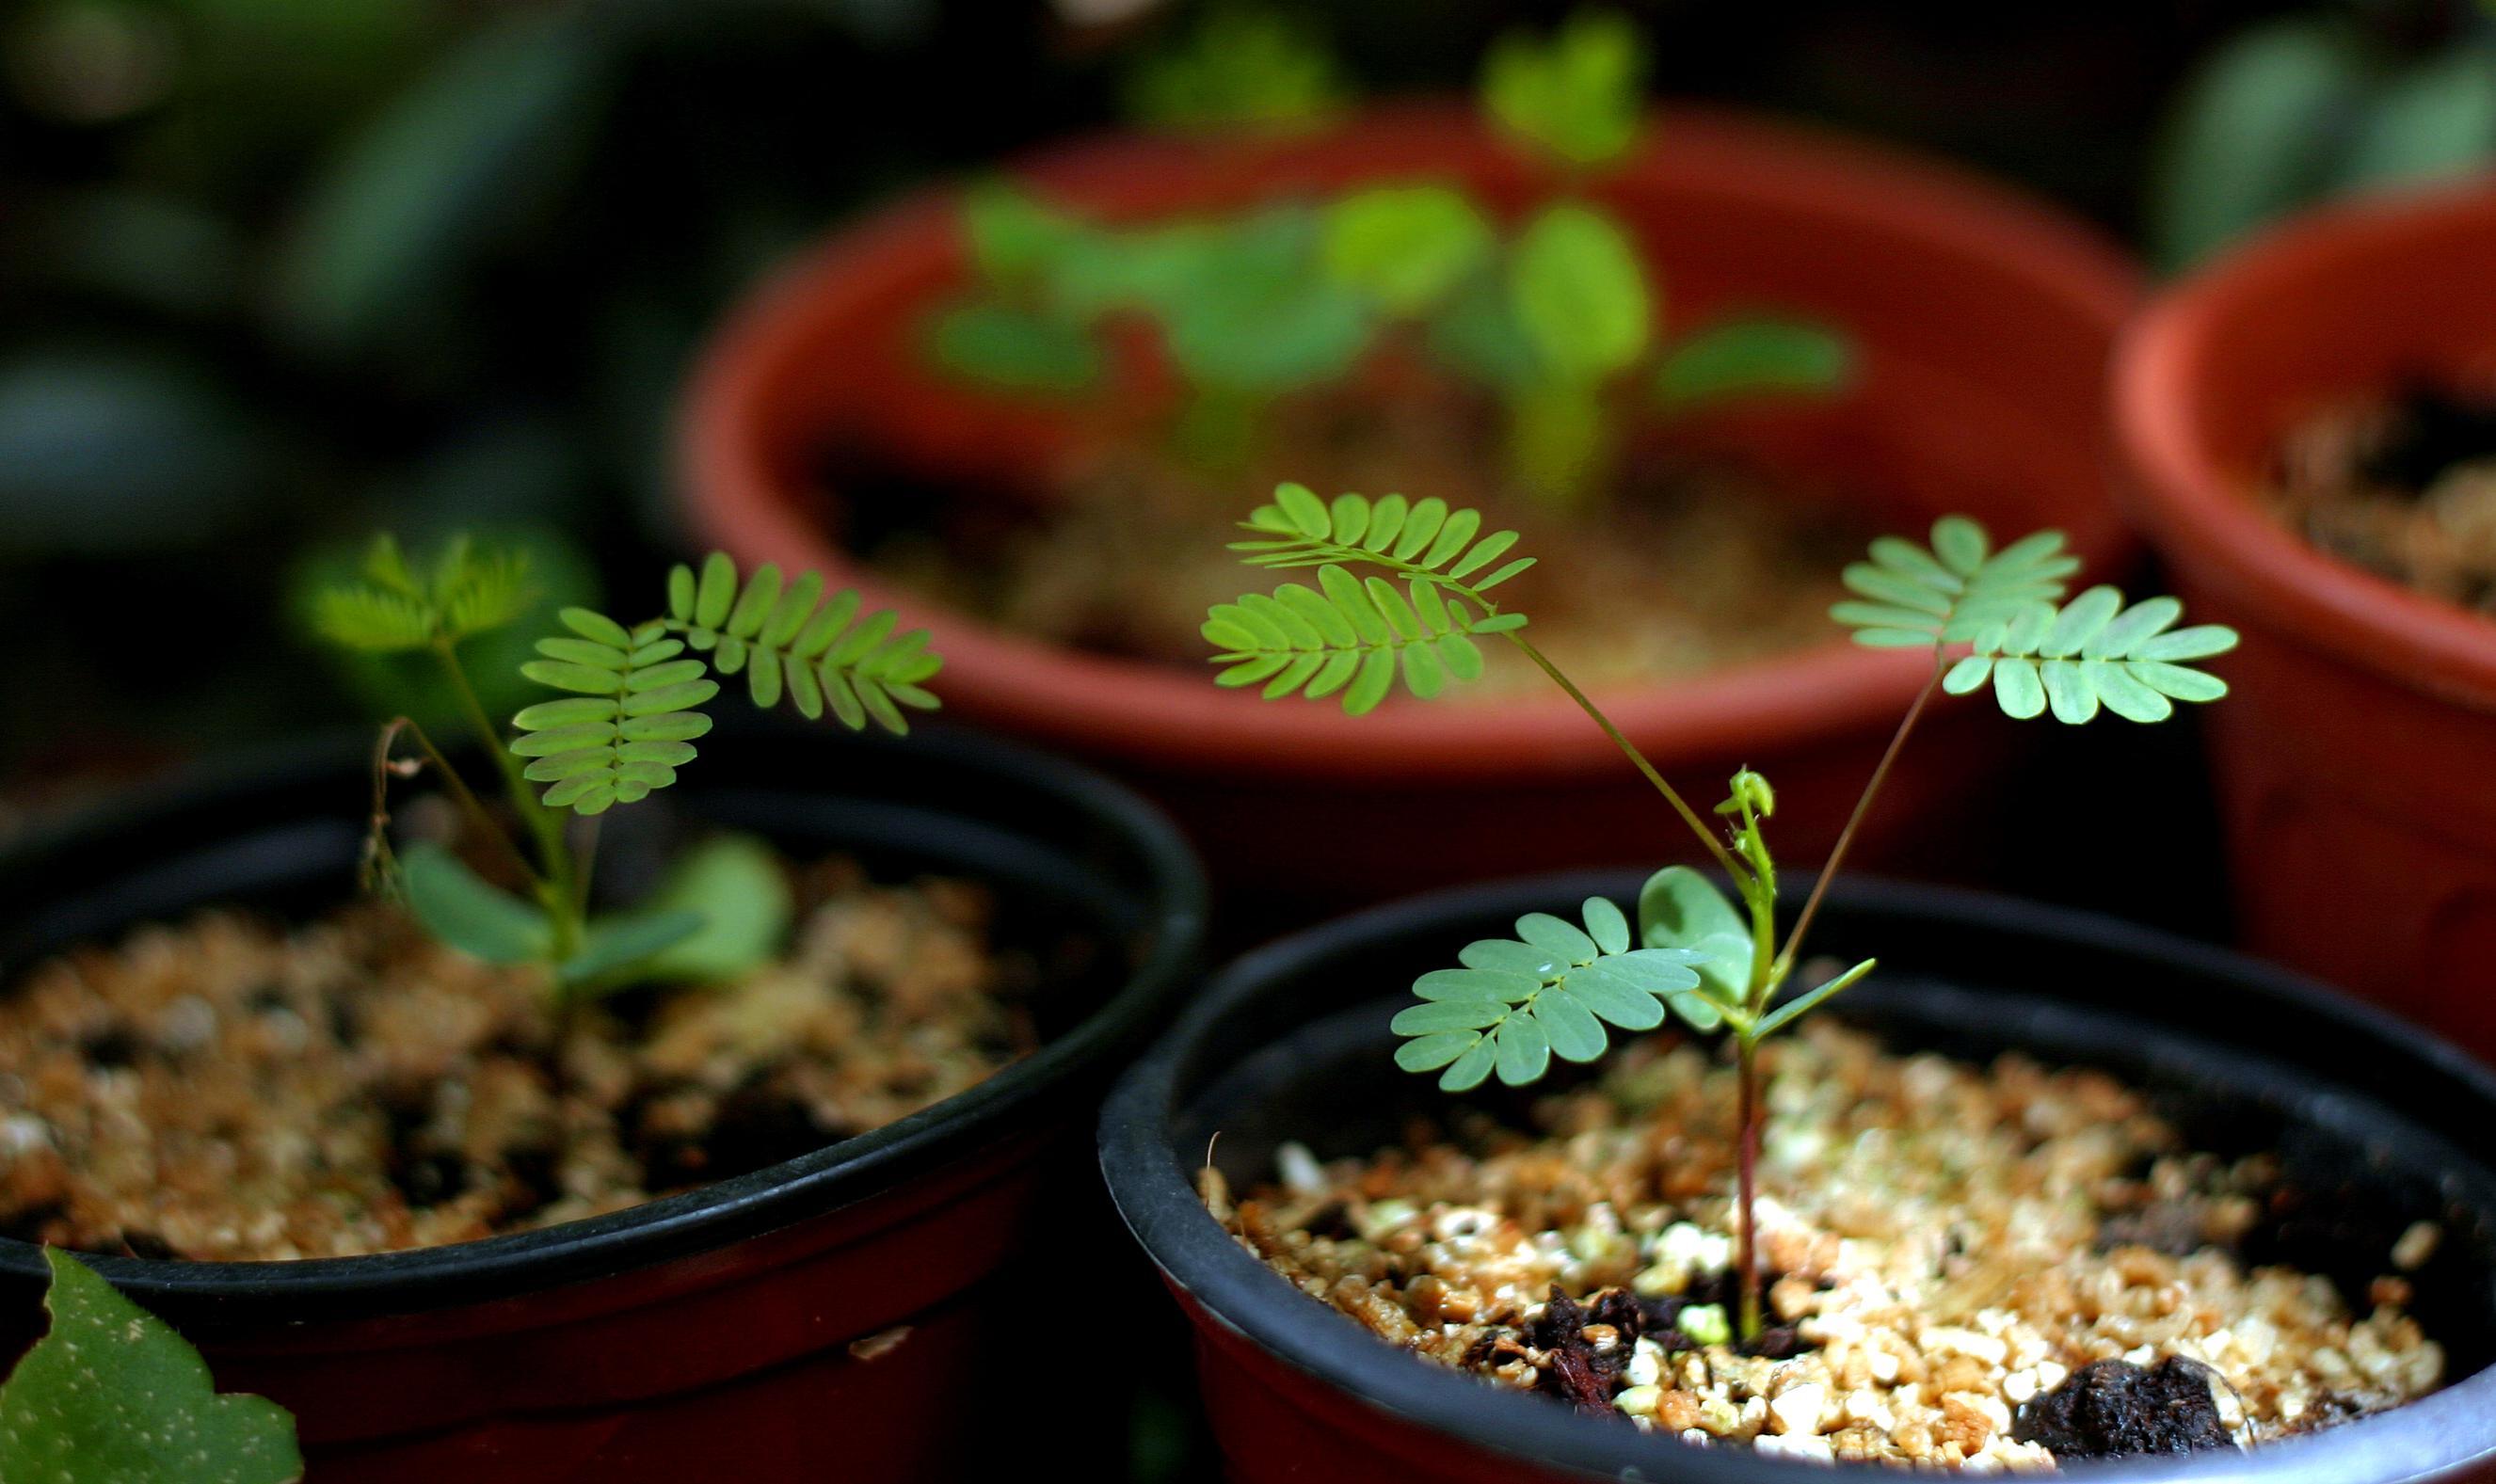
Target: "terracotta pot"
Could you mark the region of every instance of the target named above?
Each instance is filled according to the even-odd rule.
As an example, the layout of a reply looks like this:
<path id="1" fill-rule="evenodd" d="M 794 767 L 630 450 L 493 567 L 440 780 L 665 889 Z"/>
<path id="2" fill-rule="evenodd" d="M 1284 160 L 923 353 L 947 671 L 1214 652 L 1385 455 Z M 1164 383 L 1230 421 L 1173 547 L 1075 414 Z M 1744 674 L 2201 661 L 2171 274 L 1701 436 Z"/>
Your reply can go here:
<path id="1" fill-rule="evenodd" d="M 1056 1267 L 1102 1240 L 1083 1137 L 1100 1088 L 1187 983 L 1201 938 L 1203 882 L 1173 829 L 1125 790 L 1066 764 L 979 740 L 929 734 L 898 743 L 771 731 L 722 741 L 669 797 L 696 817 L 765 834 L 797 850 L 854 852 L 873 870 L 972 875 L 999 888 L 999 938 L 1041 954 L 1043 1049 L 975 1088 L 890 1125 L 789 1161 L 609 1215 L 485 1240 L 363 1257 L 221 1263 L 101 1257 L 97 1269 L 201 1346 L 221 1388 L 267 1395 L 296 1412 L 312 1478 L 333 1484 L 441 1480 L 671 1484 L 681 1479 L 952 1478 L 986 1451 L 957 1425 L 1022 1262 Z M 215 902 L 316 912 L 352 887 L 368 786 L 368 741 L 357 739 L 173 788 L 0 854 L 0 983 L 47 951 Z M 0 1239 L 0 1355 L 41 1333 L 44 1263 L 27 1243 Z M 1004 1416 L 1054 1446 L 1082 1419 L 1042 1376 Z"/>
<path id="2" fill-rule="evenodd" d="M 693 527 L 746 561 L 820 568 L 931 627 L 948 661 L 943 696 L 960 716 L 1094 758 L 1159 797 L 1208 845 L 1228 884 L 1364 899 L 1466 874 L 1472 837 L 1441 805 L 1459 788 L 1502 823 L 1501 859 L 1512 866 L 1641 860 L 1687 852 L 1681 830 L 1586 718 L 1557 694 L 1492 704 L 1397 702 L 1367 718 L 1216 690 L 1203 670 L 1089 656 L 1013 634 L 900 592 L 842 551 L 840 493 L 820 473 L 831 449 L 863 447 L 974 499 L 1010 499 L 1139 415 L 1131 405 L 1056 412 L 951 385 L 920 355 L 919 326 L 963 279 L 954 193 L 939 191 L 839 232 L 755 295 L 713 343 L 692 385 L 683 429 L 682 480 Z M 1665 282 L 1673 324 L 1696 324 L 1728 307 L 1773 305 L 1842 325 L 1864 348 L 1862 385 L 1843 400 L 1713 418 L 1702 435 L 1915 528 L 1955 510 L 2011 532 L 2060 524 L 2098 572 L 2113 572 L 2130 552 L 2101 470 L 2103 360 L 2137 290 L 2130 264 L 2085 230 L 2000 189 L 1930 164 L 1781 125 L 1676 110 L 1658 120 L 1658 142 L 1596 192 L 1628 222 Z M 1597 696 L 1623 728 L 1703 805 L 1739 764 L 1765 769 L 1780 788 L 1780 840 L 1801 859 L 1825 848 L 1927 667 L 1921 656 L 1853 648 L 1832 626 L 1828 643 L 1790 657 L 1683 683 L 1616 689 Z M 1519 210 L 1547 191 L 1537 172 L 1454 107 L 1418 106 L 1373 113 L 1318 138 L 1247 146 L 1118 137 L 1034 159 L 1023 172 L 1047 194 L 1108 218 L 1150 218 L 1403 177 L 1453 178 L 1503 209 Z M 1870 831 L 1866 859 L 1914 854 L 1897 826 L 1952 804 L 1980 813 L 2015 735 L 1950 705 L 1894 776 Z M 1267 492 L 1242 488 L 1242 511 Z"/>
<path id="3" fill-rule="evenodd" d="M 2496 625 L 2326 556 L 2259 510 L 2252 497 L 2280 437 L 2323 407 L 2392 392 L 2404 379 L 2496 368 L 2496 189 L 2483 188 L 2379 199 L 2318 213 L 2254 242 L 2171 291 L 2125 338 L 2114 386 L 2130 505 L 2197 612 L 2243 631 L 2243 647 L 2221 665 L 2235 694 L 2208 713 L 2244 941 L 2252 947 L 2354 988 L 2446 1032 L 2483 1056 L 2496 1056 L 2496 1001 L 2483 992 L 2486 966 L 2496 959 Z"/>
<path id="4" fill-rule="evenodd" d="M 1844 958 L 1879 954 L 1883 969 L 1845 1000 L 1842 1014 L 1893 1043 L 1982 1062 L 2011 1049 L 2040 1060 L 2104 1067 L 2149 1092 L 2188 1137 L 2219 1152 L 2275 1150 L 2287 1179 L 2331 1219 L 2278 1228 L 2278 1258 L 2360 1291 L 2410 1221 L 2441 1220 L 2449 1237 L 2416 1277 L 2417 1312 L 2446 1347 L 2451 1384 L 2407 1407 L 2239 1455 L 2127 1459 L 2081 1469 L 2091 1479 L 2396 1484 L 2496 1478 L 2496 1173 L 2484 1156 L 2483 1130 L 2496 1116 L 2496 1074 L 2421 1030 L 2267 965 L 2115 920 L 1963 891 L 1850 880 L 1831 888 L 1814 946 Z M 1100 1159 L 1113 1201 L 1195 1325 L 1201 1384 L 1214 1431 L 1237 1484 L 1555 1484 L 1571 1480 L 1666 1479 L 1695 1484 L 1809 1484 L 1830 1478 L 1827 1466 L 1635 1431 L 1402 1352 L 1277 1276 L 1211 1218 L 1194 1188 L 1195 1171 L 1210 1159 L 1239 1193 L 1271 1177 L 1278 1144 L 1297 1139 L 1327 1159 L 1396 1144 L 1414 1113 L 1444 1112 L 1452 1099 L 1392 1067 L 1391 1014 L 1412 999 L 1395 991 L 1471 939 L 1504 934 L 1515 916 L 1602 895 L 1633 903 L 1642 877 L 1609 873 L 1526 880 L 1420 897 L 1307 930 L 1236 961 L 1197 996 L 1177 1026 L 1119 1083 L 1103 1111 Z"/>

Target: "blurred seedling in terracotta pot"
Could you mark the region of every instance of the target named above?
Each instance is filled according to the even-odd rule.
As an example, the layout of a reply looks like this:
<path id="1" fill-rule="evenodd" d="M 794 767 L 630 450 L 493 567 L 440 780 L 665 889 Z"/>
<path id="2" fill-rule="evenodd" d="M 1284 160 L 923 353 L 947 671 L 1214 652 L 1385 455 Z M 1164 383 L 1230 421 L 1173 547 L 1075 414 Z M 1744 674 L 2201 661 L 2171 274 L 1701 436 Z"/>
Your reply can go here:
<path id="1" fill-rule="evenodd" d="M 2238 636 L 2224 626 L 2177 627 L 2182 604 L 2167 596 L 2127 604 L 2119 590 L 2098 585 L 2066 600 L 2067 581 L 2079 568 L 2059 531 L 2041 531 L 1998 549 L 1975 521 L 1951 515 L 1934 523 L 1929 545 L 1884 536 L 1843 576 L 1856 597 L 1830 611 L 1864 646 L 1929 650 L 1934 668 L 1907 709 L 1809 894 L 1780 934 L 1777 864 L 1766 837 L 1776 796 L 1766 777 L 1741 769 L 1710 816 L 1696 810 L 1592 699 L 1533 644 L 1526 614 L 1502 607 L 1493 590 L 1532 565 L 1511 531 L 1483 532 L 1480 514 L 1431 499 L 1340 495 L 1328 503 L 1299 484 L 1285 484 L 1242 525 L 1249 538 L 1232 544 L 1251 567 L 1315 570 L 1316 586 L 1294 582 L 1212 607 L 1203 626 L 1224 687 L 1260 687 L 1266 699 L 1335 697 L 1350 715 L 1375 710 L 1398 685 L 1422 700 L 1482 673 L 1484 639 L 1514 645 L 1601 727 L 1696 838 L 1732 893 L 1699 871 L 1675 864 L 1655 872 L 1640 890 L 1635 922 L 1612 901 L 1590 897 L 1572 918 L 1538 912 L 1518 919 L 1514 938 L 1477 941 L 1413 984 L 1419 1002 L 1394 1017 L 1398 1065 L 1458 1094 L 1495 1077 L 1511 1086 L 1536 1082 L 1558 1061 L 1591 1063 L 1607 1051 L 1611 1032 L 1651 1032 L 1669 1018 L 1730 1041 L 1738 1073 L 1735 1244 L 1740 1298 L 1735 1338 L 1750 1344 L 1763 1329 L 1755 1187 L 1762 1128 L 1761 1046 L 1873 972 L 1871 958 L 1789 995 L 1814 915 L 1894 761 L 1935 696 L 1989 690 L 2007 716 L 2081 725 L 2105 715 L 2146 724 L 2168 719 L 2176 703 L 2217 700 L 2228 687 L 2194 664 L 2232 650 Z"/>
<path id="2" fill-rule="evenodd" d="M 360 653 L 430 655 L 451 686 L 475 744 L 499 773 L 504 813 L 488 808 L 424 727 L 405 715 L 386 725 L 377 742 L 368 878 L 399 893 L 415 917 L 442 943 L 487 963 L 539 966 L 563 1007 L 638 982 L 726 982 L 755 969 L 780 948 L 791 919 L 789 892 L 769 850 L 750 837 L 719 835 L 684 853 L 645 900 L 618 912 L 592 913 L 591 889 L 599 817 L 672 785 L 714 724 L 704 708 L 736 677 L 754 707 L 906 734 L 909 712 L 937 708 L 924 683 L 942 667 L 923 629 L 901 633 L 891 610 L 864 614 L 854 591 L 826 596 L 824 578 L 811 572 L 786 583 L 772 565 L 742 575 L 723 553 L 671 571 L 661 614 L 631 626 L 582 606 L 560 610 L 562 633 L 540 638 L 519 673 L 561 696 L 527 706 L 502 726 L 486 713 L 461 657 L 463 642 L 517 621 L 533 602 L 524 559 L 454 539 L 421 569 L 387 536 L 375 540 L 359 574 L 319 594 L 315 627 L 330 642 Z M 457 809 L 471 844 L 516 891 L 490 881 L 445 843 L 391 846 L 388 787 L 429 766 Z"/>
<path id="3" fill-rule="evenodd" d="M 1606 487 L 1633 417 L 1674 417 L 1751 398 L 1835 396 L 1850 384 L 1855 354 L 1843 334 L 1786 314 L 1732 314 L 1665 334 L 1658 324 L 1665 296 L 1624 223 L 1590 193 L 1643 143 L 1643 52 L 1637 29 L 1622 16 L 1586 12 L 1547 37 L 1510 36 L 1486 57 L 1478 101 L 1486 124 L 1531 158 L 1549 183 L 1543 201 L 1512 220 L 1461 187 L 1433 179 L 1389 180 L 1230 213 L 1136 224 L 1093 223 L 1002 181 L 972 189 L 961 211 L 975 287 L 927 325 L 928 351 L 940 365 L 967 380 L 1026 392 L 1075 395 L 1098 386 L 1110 372 L 1107 332 L 1121 322 L 1147 324 L 1184 393 L 1170 438 L 1182 454 L 1210 467 L 1235 466 L 1259 447 L 1277 399 L 1344 382 L 1389 337 L 1418 346 L 1438 368 L 1500 408 L 1502 456 L 1513 482 L 1540 502 L 1568 511 L 1591 506 Z"/>

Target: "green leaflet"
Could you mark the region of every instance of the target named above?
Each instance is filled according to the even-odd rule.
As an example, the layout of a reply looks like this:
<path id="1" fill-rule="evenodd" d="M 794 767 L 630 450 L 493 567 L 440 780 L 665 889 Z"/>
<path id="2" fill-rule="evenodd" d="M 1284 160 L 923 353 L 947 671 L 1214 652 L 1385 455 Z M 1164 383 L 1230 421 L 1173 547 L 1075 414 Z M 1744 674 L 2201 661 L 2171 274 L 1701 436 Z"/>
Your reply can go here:
<path id="1" fill-rule="evenodd" d="M 1397 1065 L 1409 1072 L 1441 1071 L 1440 1086 L 1447 1091 L 1466 1091 L 1493 1073 L 1512 1086 L 1543 1076 L 1552 1056 L 1581 1064 L 1600 1057 L 1607 1045 L 1607 1024 L 1628 1031 L 1651 1030 L 1663 1022 L 1668 1002 L 1679 1008 L 1700 980 L 1691 967 L 1704 956 L 1694 950 L 1634 946 L 1628 921 L 1614 903 L 1591 897 L 1580 906 L 1580 924 L 1547 913 L 1530 913 L 1516 920 L 1516 938 L 1477 941 L 1458 952 L 1460 968 L 1432 971 L 1412 986 L 1421 1002 L 1397 1013 L 1389 1028 L 1409 1039 L 1396 1052 Z"/>
<path id="2" fill-rule="evenodd" d="M 702 920 L 700 930 L 668 945 L 634 970 L 636 979 L 721 984 L 740 978 L 766 964 L 788 940 L 795 906 L 786 875 L 775 852 L 763 842 L 743 835 L 720 835 L 705 841 L 678 858 L 644 906 L 651 912 L 689 912 Z"/>
<path id="3" fill-rule="evenodd" d="M 2126 607 L 2119 590 L 2099 585 L 2060 608 L 2039 601 L 1988 625 L 1943 679 L 1945 691 L 1963 696 L 1991 683 L 2000 708 L 2015 719 L 2030 719 L 2049 711 L 2070 726 L 2085 724 L 2104 710 L 2135 722 L 2156 723 L 2172 715 L 2174 701 L 2206 702 L 2227 695 L 2226 683 L 2190 663 L 2228 653 L 2239 640 L 2234 631 L 2215 624 L 2174 629 L 2183 609 L 2177 599 L 2157 596 Z"/>
<path id="4" fill-rule="evenodd" d="M 559 617 L 570 634 L 544 638 L 522 673 L 569 696 L 526 707 L 512 719 L 521 734 L 510 743 L 529 781 L 545 785 L 543 803 L 590 817 L 671 785 L 713 724 L 701 709 L 719 694 L 722 677 L 741 677 L 749 699 L 764 710 L 784 702 L 811 721 L 828 712 L 854 731 L 874 724 L 897 735 L 910 729 L 905 712 L 936 709 L 939 700 L 922 686 L 942 667 L 923 629 L 895 634 L 898 615 L 887 609 L 858 618 L 860 600 L 854 591 L 824 597 L 824 579 L 812 572 L 785 583 L 777 567 L 766 564 L 742 579 L 729 557 L 713 552 L 699 572 L 680 565 L 669 575 L 669 614 L 632 629 L 586 608 L 566 608 Z"/>
<path id="5" fill-rule="evenodd" d="M 1315 123 L 1343 105 L 1347 89 L 1340 68 L 1322 39 L 1295 16 L 1228 6 L 1210 9 L 1176 46 L 1148 59 L 1129 79 L 1123 98 L 1132 116 L 1152 127 L 1192 132 L 1248 128 L 1291 128 Z"/>
<path id="6" fill-rule="evenodd" d="M 205 1363 L 176 1332 L 128 1300 L 80 1261 L 53 1248 L 43 1250 L 50 1274 L 47 1302 L 50 1330 L 25 1354 L 0 1390 L 0 1475 L 16 1484 L 131 1484 L 178 1480 L 185 1484 L 293 1484 L 304 1473 L 292 1418 L 278 1405 L 257 1396 L 217 1394 Z"/>

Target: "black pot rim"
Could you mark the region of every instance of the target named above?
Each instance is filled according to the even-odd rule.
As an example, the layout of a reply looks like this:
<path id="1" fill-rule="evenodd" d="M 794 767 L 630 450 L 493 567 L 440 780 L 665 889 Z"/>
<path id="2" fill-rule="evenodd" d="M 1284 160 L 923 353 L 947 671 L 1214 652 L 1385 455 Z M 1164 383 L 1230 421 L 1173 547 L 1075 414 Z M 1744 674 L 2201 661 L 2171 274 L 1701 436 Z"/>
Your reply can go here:
<path id="1" fill-rule="evenodd" d="M 1566 1408 L 1396 1351 L 1283 1283 L 1209 1216 L 1163 1131 L 1180 1111 L 1176 1074 L 1191 1045 L 1235 1006 L 1258 997 L 1268 983 L 1377 937 L 1401 934 L 1421 923 L 1509 915 L 1598 894 L 1634 900 L 1640 874 L 1615 871 L 1536 877 L 1433 892 L 1358 912 L 1271 943 L 1225 968 L 1108 1097 L 1100 1125 L 1102 1171 L 1121 1219 L 1165 1277 L 1217 1323 L 1279 1362 L 1379 1412 L 1524 1465 L 1605 1477 L 1652 1477 L 1659 1464 L 1689 1484 L 1825 1481 L 1830 1466 L 1589 1424 Z M 1977 920 L 2051 944 L 2116 946 L 2256 988 L 2423 1063 L 2496 1107 L 2496 1072 L 2425 1031 L 2328 987 L 2240 954 L 2110 917 L 1956 888 L 1852 878 L 1831 883 L 1829 907 L 1916 915 L 1938 922 Z M 2118 1484 L 2130 1480 L 2324 1479 L 2336 1484 L 2391 1484 L 2443 1476 L 2496 1458 L 2496 1366 L 2402 1407 L 2249 1452 L 2226 1450 L 2174 1458 L 2072 1462 L 2061 1471 Z"/>
<path id="2" fill-rule="evenodd" d="M 959 729 L 929 727 L 899 744 L 938 762 L 1003 777 L 1110 826 L 1141 860 L 1150 945 L 1112 997 L 1066 1033 L 974 1087 L 878 1128 L 781 1163 L 615 1212 L 527 1231 L 370 1255 L 230 1262 L 78 1255 L 140 1303 L 176 1304 L 183 1313 L 293 1320 L 419 1313 L 482 1302 L 616 1274 L 716 1249 L 862 1200 L 968 1150 L 1007 1137 L 1074 1083 L 1142 1039 L 1168 1005 L 1194 977 L 1208 906 L 1201 866 L 1176 826 L 1147 801 L 1097 772 L 1048 754 Z M 0 854 L 0 862 L 30 859 L 90 834 L 133 827 L 172 807 L 291 776 L 333 773 L 344 757 L 370 755 L 369 733 L 279 744 L 215 758 L 33 830 Z M 0 1237 L 0 1281 L 44 1281 L 47 1270 L 38 1245 Z"/>

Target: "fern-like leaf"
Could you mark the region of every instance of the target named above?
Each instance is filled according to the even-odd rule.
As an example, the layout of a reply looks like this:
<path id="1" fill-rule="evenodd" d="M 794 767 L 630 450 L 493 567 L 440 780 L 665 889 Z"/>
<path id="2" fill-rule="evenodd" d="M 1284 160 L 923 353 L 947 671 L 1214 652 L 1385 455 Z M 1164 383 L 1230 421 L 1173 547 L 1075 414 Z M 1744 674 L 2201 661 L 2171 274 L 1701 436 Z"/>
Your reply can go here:
<path id="1" fill-rule="evenodd" d="M 1966 695 L 1991 683 L 1999 706 L 2010 716 L 2027 720 L 2050 710 L 2057 720 L 2075 725 L 2087 723 L 2104 709 L 2134 722 L 2154 723 L 2172 715 L 2174 701 L 2207 702 L 2227 695 L 2227 683 L 2189 663 L 2222 655 L 2237 646 L 2236 632 L 2215 624 L 2174 629 L 2183 605 L 2172 597 L 2156 597 L 2126 606 L 2118 589 L 2098 585 L 2059 608 L 2047 602 L 2030 602 L 2007 618 L 1996 618 L 1975 636 L 1973 650 L 1943 677 L 1950 694 Z"/>
<path id="2" fill-rule="evenodd" d="M 1395 1052 L 1396 1065 L 1411 1072 L 1441 1071 L 1439 1086 L 1451 1092 L 1476 1087 L 1495 1071 L 1503 1083 L 1520 1086 L 1542 1077 L 1553 1056 L 1579 1064 L 1600 1058 L 1607 1044 L 1607 1025 L 1633 1032 L 1651 1030 L 1664 1021 L 1668 1005 L 1712 1026 L 1719 1019 L 1698 995 L 1699 977 L 1691 966 L 1708 958 L 1701 950 L 1635 947 L 1629 922 L 1617 906 L 1603 898 L 1587 898 L 1581 909 L 1583 928 L 1548 913 L 1530 913 L 1516 920 L 1517 938 L 1476 941 L 1458 952 L 1461 968 L 1425 973 L 1412 987 L 1422 1003 L 1398 1012 L 1390 1029 L 1409 1039 Z"/>
<path id="3" fill-rule="evenodd" d="M 1346 714 L 1363 715 L 1385 700 L 1399 673 L 1411 694 L 1425 700 L 1438 695 L 1449 680 L 1469 681 L 1482 674 L 1483 660 L 1474 636 L 1507 632 L 1524 624 L 1521 613 L 1479 613 L 1465 599 L 1449 597 L 1427 576 L 1412 576 L 1402 589 L 1383 577 L 1357 578 L 1341 566 L 1329 564 L 1318 569 L 1319 587 L 1286 582 L 1269 595 L 1253 593 L 1210 609 L 1201 633 L 1219 651 L 1213 663 L 1228 666 L 1215 679 L 1226 688 L 1263 683 L 1267 699 L 1297 694 L 1314 700 L 1338 694 Z"/>
<path id="4" fill-rule="evenodd" d="M 1856 630 L 1855 641 L 1873 648 L 1919 647 L 1969 640 L 2031 603 L 2059 602 L 2080 562 L 2064 550 L 2066 538 L 2057 530 L 2039 531 L 1996 552 L 1982 527 L 1965 516 L 1950 515 L 1934 522 L 1930 549 L 1903 538 L 1884 537 L 1871 543 L 1868 561 L 1850 565 L 1843 572 L 1844 584 L 1862 599 L 1835 604 L 1831 618 Z"/>
<path id="5" fill-rule="evenodd" d="M 741 581 L 731 558 L 713 552 L 699 572 L 680 564 L 670 575 L 670 614 L 662 623 L 724 675 L 745 674 L 752 703 L 766 710 L 785 700 L 809 721 L 829 712 L 854 731 L 873 723 L 897 735 L 909 731 L 905 710 L 933 711 L 940 702 L 923 685 L 941 669 L 942 659 L 928 650 L 929 633 L 921 629 L 896 634 L 897 614 L 889 608 L 859 617 L 860 598 L 844 590 L 825 601 L 823 577 L 810 572 L 784 585 L 779 568 L 766 563 Z"/>
<path id="6" fill-rule="evenodd" d="M 698 708 L 719 693 L 702 661 L 684 657 L 685 643 L 670 636 L 656 620 L 630 631 L 606 616 L 581 608 L 565 608 L 559 618 L 572 634 L 539 640 L 540 657 L 521 667 L 527 677 L 571 695 L 525 708 L 513 719 L 521 735 L 511 743 L 513 753 L 529 759 L 523 776 L 546 787 L 542 796 L 546 805 L 594 817 L 618 803 L 632 803 L 675 781 L 675 770 L 697 755 L 692 741 L 711 730 L 711 719 Z"/>
<path id="7" fill-rule="evenodd" d="M 375 538 L 357 578 L 326 588 L 314 600 L 313 620 L 318 634 L 343 647 L 378 654 L 405 652 L 457 641 L 508 625 L 523 614 L 536 600 L 524 551 L 478 550 L 465 536 L 453 538 L 436 555 L 429 577 L 420 577 L 393 538 L 386 534 Z"/>
<path id="8" fill-rule="evenodd" d="M 1534 566 L 1533 558 L 1517 558 L 1492 568 L 1516 542 L 1516 532 L 1505 530 L 1481 535 L 1482 519 L 1477 510 L 1451 508 L 1436 496 L 1410 503 L 1394 493 L 1374 501 L 1357 494 L 1340 494 L 1329 505 L 1299 483 L 1279 484 L 1274 504 L 1258 508 L 1242 525 L 1256 539 L 1230 543 L 1247 565 L 1267 568 L 1295 568 L 1367 563 L 1482 594 Z"/>

